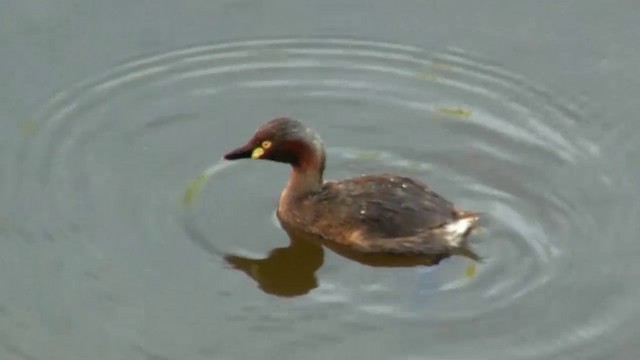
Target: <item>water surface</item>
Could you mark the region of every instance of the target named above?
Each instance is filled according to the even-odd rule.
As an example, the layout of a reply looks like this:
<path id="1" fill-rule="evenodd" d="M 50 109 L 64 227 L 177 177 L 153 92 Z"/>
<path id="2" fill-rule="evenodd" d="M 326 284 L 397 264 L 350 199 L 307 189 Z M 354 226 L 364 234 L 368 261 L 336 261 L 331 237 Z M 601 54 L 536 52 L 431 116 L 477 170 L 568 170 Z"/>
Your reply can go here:
<path id="1" fill-rule="evenodd" d="M 344 38 L 304 39 L 285 38 L 192 47 L 137 59 L 60 91 L 22 126 L 19 145 L 10 152 L 3 200 L 13 209 L 0 226 L 3 238 L 2 272 L 21 273 L 22 301 L 7 294 L 0 296 L 3 347 L 12 354 L 45 354 L 47 359 L 86 358 L 98 350 L 100 358 L 195 359 L 299 358 L 414 359 L 532 359 L 595 358 L 609 354 L 637 333 L 639 291 L 634 282 L 639 252 L 635 177 L 616 149 L 627 149 L 636 138 L 617 130 L 603 142 L 599 129 L 587 126 L 583 109 L 491 59 L 457 48 L 423 49 L 410 46 Z M 327 178 L 339 178 L 374 172 L 395 172 L 419 178 L 457 204 L 483 213 L 483 226 L 470 240 L 485 260 L 470 277 L 468 259 L 452 257 L 435 266 L 372 267 L 337 251 L 288 237 L 273 218 L 276 203 L 289 171 L 284 165 L 258 161 L 218 162 L 223 153 L 243 143 L 260 124 L 280 115 L 298 118 L 318 130 L 328 151 Z M 185 199 L 185 191 L 204 170 L 208 181 Z M 48 345 L 35 350 L 19 339 L 39 338 Z"/>

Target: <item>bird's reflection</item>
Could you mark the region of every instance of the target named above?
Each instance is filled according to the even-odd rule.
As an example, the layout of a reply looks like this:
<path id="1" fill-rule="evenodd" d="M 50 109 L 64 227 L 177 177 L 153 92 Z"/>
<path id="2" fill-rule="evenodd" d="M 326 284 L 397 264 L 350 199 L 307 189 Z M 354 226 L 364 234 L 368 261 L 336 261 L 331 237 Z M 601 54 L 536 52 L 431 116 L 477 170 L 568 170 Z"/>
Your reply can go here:
<path id="1" fill-rule="evenodd" d="M 315 273 L 322 266 L 324 259 L 324 252 L 320 244 L 306 239 L 293 237 L 290 236 L 290 244 L 286 247 L 276 248 L 270 251 L 267 257 L 263 259 L 255 259 L 229 254 L 224 256 L 225 261 L 236 269 L 240 270 L 257 282 L 259 287 L 266 293 L 285 297 L 302 296 L 319 285 Z"/>
<path id="2" fill-rule="evenodd" d="M 324 246 L 339 255 L 364 265 L 375 267 L 399 267 L 432 266 L 437 264 L 447 256 L 410 256 L 378 254 L 365 254 L 354 251 L 347 247 L 325 241 L 294 230 L 285 228 L 290 240 L 290 246 L 272 249 L 266 258 L 260 259 L 255 259 L 229 254 L 224 255 L 226 262 L 234 268 L 243 272 L 256 281 L 260 289 L 269 294 L 285 297 L 292 297 L 306 294 L 318 286 L 316 272 L 324 264 Z"/>

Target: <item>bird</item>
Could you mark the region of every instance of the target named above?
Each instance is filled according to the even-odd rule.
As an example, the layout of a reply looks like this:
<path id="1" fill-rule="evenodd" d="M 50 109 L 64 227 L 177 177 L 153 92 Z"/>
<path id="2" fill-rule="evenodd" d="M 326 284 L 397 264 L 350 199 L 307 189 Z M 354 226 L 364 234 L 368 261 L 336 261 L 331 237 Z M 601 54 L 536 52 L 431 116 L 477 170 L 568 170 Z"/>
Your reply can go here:
<path id="1" fill-rule="evenodd" d="M 326 154 L 323 141 L 317 132 L 297 119 L 281 117 L 263 123 L 245 144 L 225 154 L 223 158 L 229 161 L 243 159 L 264 160 L 287 164 L 292 168 L 286 185 L 280 195 L 276 212 L 277 218 L 284 227 L 312 235 L 363 254 L 390 254 L 398 256 L 443 256 L 460 255 L 478 261 L 482 258 L 470 247 L 467 240 L 468 236 L 477 225 L 480 218 L 478 212 L 462 210 L 433 190 L 424 182 L 418 179 L 391 173 L 367 174 L 341 180 L 325 180 L 324 175 L 326 163 Z"/>

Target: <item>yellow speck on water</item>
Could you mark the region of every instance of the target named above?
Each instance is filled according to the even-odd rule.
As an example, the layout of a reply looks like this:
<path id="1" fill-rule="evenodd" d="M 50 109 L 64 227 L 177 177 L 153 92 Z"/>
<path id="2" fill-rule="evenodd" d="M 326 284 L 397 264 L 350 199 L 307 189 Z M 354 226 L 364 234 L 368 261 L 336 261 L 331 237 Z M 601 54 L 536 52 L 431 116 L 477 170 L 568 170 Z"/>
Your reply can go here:
<path id="1" fill-rule="evenodd" d="M 421 72 L 417 73 L 417 78 L 422 80 L 433 81 L 437 81 L 438 79 L 438 77 L 433 73 L 429 71 L 423 71 L 425 72 Z"/>
<path id="2" fill-rule="evenodd" d="M 472 111 L 469 109 L 464 108 L 460 107 L 439 107 L 434 110 L 435 112 L 443 115 L 456 117 L 464 119 L 468 119 L 471 117 Z"/>
<path id="3" fill-rule="evenodd" d="M 434 61 L 431 65 L 434 69 L 442 71 L 448 71 L 452 69 L 452 65 L 444 62 Z"/>
<path id="4" fill-rule="evenodd" d="M 464 277 L 470 279 L 475 277 L 477 273 L 477 268 L 475 263 L 470 263 L 465 269 L 464 273 Z"/>
<path id="5" fill-rule="evenodd" d="M 424 80 L 431 81 L 438 81 L 439 79 L 438 72 L 443 72 L 450 71 L 453 66 L 447 63 L 438 61 L 434 61 L 428 69 L 424 71 L 417 73 L 417 78 Z"/>
<path id="6" fill-rule="evenodd" d="M 370 151 L 363 151 L 355 154 L 356 158 L 364 160 L 376 160 L 380 159 L 382 154 L 380 152 Z"/>
<path id="7" fill-rule="evenodd" d="M 202 189 L 208 178 L 208 175 L 204 172 L 191 182 L 187 187 L 183 195 L 183 203 L 186 205 L 191 204 Z"/>
<path id="8" fill-rule="evenodd" d="M 408 161 L 408 165 L 407 165 L 409 169 L 414 170 L 418 170 L 423 165 L 419 162 L 415 161 Z"/>
<path id="9" fill-rule="evenodd" d="M 28 121 L 23 124 L 20 129 L 20 133 L 24 136 L 30 136 L 36 133 L 36 125 L 33 121 Z"/>

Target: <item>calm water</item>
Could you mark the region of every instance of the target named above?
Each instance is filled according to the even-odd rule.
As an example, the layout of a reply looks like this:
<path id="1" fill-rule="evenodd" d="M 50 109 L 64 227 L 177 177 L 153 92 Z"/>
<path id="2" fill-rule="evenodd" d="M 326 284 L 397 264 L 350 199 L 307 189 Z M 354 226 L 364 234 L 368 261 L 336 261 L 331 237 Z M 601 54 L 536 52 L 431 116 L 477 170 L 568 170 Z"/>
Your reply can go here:
<path id="1" fill-rule="evenodd" d="M 142 56 L 54 92 L 4 137 L 0 229 L 0 351 L 3 359 L 318 359 L 351 357 L 359 359 L 633 359 L 638 353 L 640 288 L 636 285 L 639 268 L 637 164 L 637 126 L 597 119 L 581 97 L 566 99 L 487 55 L 455 47 L 420 48 L 398 43 L 355 40 L 348 37 L 279 39 L 245 41 L 188 47 Z M 338 252 L 287 236 L 276 222 L 273 209 L 290 170 L 283 165 L 258 161 L 220 162 L 221 154 L 243 143 L 260 124 L 276 116 L 292 116 L 312 125 L 324 139 L 328 151 L 327 178 L 344 178 L 364 173 L 390 171 L 418 177 L 462 207 L 483 213 L 483 226 L 470 240 L 485 260 L 471 275 L 467 259 L 452 257 L 435 266 L 402 267 L 370 266 Z M 193 182 L 205 171 L 207 182 Z"/>

